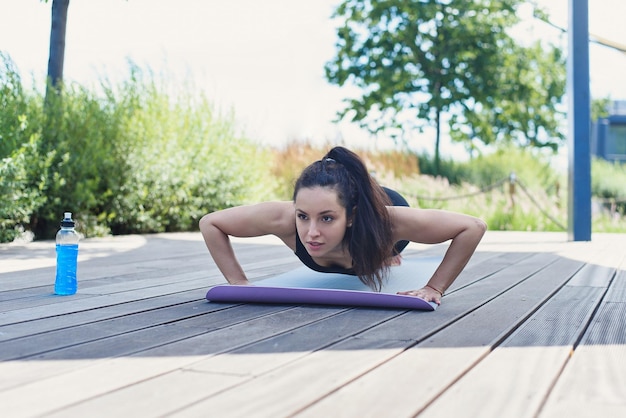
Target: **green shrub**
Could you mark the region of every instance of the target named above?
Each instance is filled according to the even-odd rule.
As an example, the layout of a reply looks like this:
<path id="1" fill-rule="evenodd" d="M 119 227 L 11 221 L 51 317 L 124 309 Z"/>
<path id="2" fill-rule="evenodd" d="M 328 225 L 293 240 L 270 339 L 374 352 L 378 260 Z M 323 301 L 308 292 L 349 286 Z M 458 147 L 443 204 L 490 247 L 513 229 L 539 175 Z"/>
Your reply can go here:
<path id="1" fill-rule="evenodd" d="M 455 161 L 452 159 L 440 158 L 439 170 L 436 169 L 433 157 L 426 153 L 424 153 L 419 155 L 418 159 L 419 163 L 419 172 L 422 174 L 438 177 L 446 178 L 450 184 L 457 185 L 467 181 L 469 176 L 467 170 L 468 168 L 466 164 Z"/>
<path id="2" fill-rule="evenodd" d="M 46 166 L 49 162 L 48 154 L 39 150 L 40 143 L 41 103 L 36 93 L 32 94 L 23 89 L 21 79 L 11 59 L 7 55 L 0 53 L 0 218 L 0 242 L 9 242 L 16 238 L 29 227 L 34 212 L 45 204 L 46 200 L 44 191 Z"/>
<path id="3" fill-rule="evenodd" d="M 105 101 L 86 88 L 76 84 L 63 87 L 62 95 L 53 95 L 47 98 L 46 120 L 43 124 L 41 151 L 50 156 L 51 161 L 44 171 L 47 173 L 45 187 L 46 203 L 33 215 L 36 220 L 35 234 L 39 238 L 52 238 L 58 228 L 59 221 L 65 211 L 73 212 L 84 234 L 88 236 L 93 233 L 87 226 L 93 224 L 85 220 L 91 215 L 100 214 L 110 207 L 125 173 L 129 168 L 125 163 L 121 148 L 119 133 L 119 121 L 116 117 L 115 107 Z M 105 232 L 107 228 L 102 228 L 99 233 Z"/>
<path id="4" fill-rule="evenodd" d="M 0 159 L 0 196 L 2 196 L 2 204 L 0 204 L 0 242 L 10 242 L 21 235 L 30 221 L 32 214 L 46 202 L 42 192 L 44 177 L 37 175 L 36 162 L 39 158 L 36 146 L 38 138 L 34 137 L 28 143 L 13 151 L 12 156 Z"/>
<path id="5" fill-rule="evenodd" d="M 256 146 L 235 134 L 233 116 L 227 117 L 218 114 L 205 96 L 183 92 L 173 98 L 167 94 L 168 85 L 159 86 L 154 78 L 134 67 L 132 77 L 122 90 L 116 103 L 123 107 L 125 116 L 120 134 L 123 139 L 127 167 L 131 168 L 120 181 L 121 189 L 114 198 L 113 207 L 107 213 L 108 221 L 114 233 L 124 233 L 194 230 L 201 216 L 208 212 L 256 200 L 263 187 L 262 182 L 270 165 L 268 160 Z M 108 89 L 111 95 L 115 94 L 112 89 Z"/>
<path id="6" fill-rule="evenodd" d="M 613 199 L 619 199 L 626 200 L 626 165 L 618 162 L 610 162 L 598 158 L 594 158 L 591 165 L 592 183 L 592 194 L 600 198 Z"/>
<path id="7" fill-rule="evenodd" d="M 154 75 L 131 65 L 129 79 L 115 86 L 103 80 L 97 91 L 74 84 L 59 87 L 62 94 L 48 96 L 44 110 L 42 94 L 26 96 L 21 89 L 19 77 L 12 67 L 1 75 L 3 83 L 0 88 L 14 93 L 3 95 L 7 111 L 1 110 L 0 135 L 12 134 L 11 141 L 2 141 L 8 151 L 0 166 L 0 190 L 4 194 L 1 206 L 0 241 L 11 240 L 24 229 L 32 228 L 37 239 L 54 237 L 63 211 L 73 212 L 82 233 L 91 236 L 113 233 L 140 233 L 195 230 L 200 217 L 210 211 L 257 200 L 271 181 L 266 177 L 271 162 L 265 152 L 235 132 L 233 115 L 219 115 L 205 96 L 196 93 L 193 86 L 186 85 L 187 90 L 163 82 L 159 83 Z"/>
<path id="8" fill-rule="evenodd" d="M 594 158 L 591 165 L 592 177 L 592 194 L 598 204 L 603 210 L 604 214 L 611 218 L 626 215 L 626 164 L 615 162 L 610 162 L 598 158 Z M 605 222 L 603 230 L 611 230 L 614 228 Z"/>
<path id="9" fill-rule="evenodd" d="M 21 78 L 10 57 L 0 52 L 0 158 L 8 157 L 12 154 L 24 144 L 29 142 L 31 136 L 37 132 L 38 126 L 34 123 L 30 116 L 31 110 L 33 103 L 33 97 L 25 92 L 23 88 Z"/>
<path id="10" fill-rule="evenodd" d="M 482 155 L 469 161 L 462 163 L 465 167 L 466 177 L 464 181 L 483 187 L 495 183 L 500 180 L 509 178 L 510 174 L 514 173 L 526 186 L 552 189 L 560 176 L 552 168 L 548 159 L 540 154 L 535 150 L 510 146 L 499 147 L 494 153 Z"/>

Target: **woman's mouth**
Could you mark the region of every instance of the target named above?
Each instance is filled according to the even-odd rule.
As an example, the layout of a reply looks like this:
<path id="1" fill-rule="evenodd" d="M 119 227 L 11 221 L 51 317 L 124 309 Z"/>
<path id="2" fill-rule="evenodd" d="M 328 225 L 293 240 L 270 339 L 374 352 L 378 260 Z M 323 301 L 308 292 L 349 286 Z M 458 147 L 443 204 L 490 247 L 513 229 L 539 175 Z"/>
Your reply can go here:
<path id="1" fill-rule="evenodd" d="M 323 244 L 318 242 L 307 242 L 307 246 L 308 245 L 310 251 L 317 251 L 321 248 Z"/>

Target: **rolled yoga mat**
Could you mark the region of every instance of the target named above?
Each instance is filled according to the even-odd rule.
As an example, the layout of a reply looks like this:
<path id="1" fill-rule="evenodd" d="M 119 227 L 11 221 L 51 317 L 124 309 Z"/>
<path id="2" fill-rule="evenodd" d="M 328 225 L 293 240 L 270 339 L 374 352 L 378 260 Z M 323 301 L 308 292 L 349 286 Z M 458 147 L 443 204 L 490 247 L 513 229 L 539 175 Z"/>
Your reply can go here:
<path id="1" fill-rule="evenodd" d="M 441 262 L 441 257 L 403 259 L 401 265 L 391 267 L 389 276 L 380 293 L 374 292 L 355 276 L 341 274 L 316 272 L 304 266 L 277 276 L 255 282 L 249 286 L 218 285 L 209 289 L 206 295 L 207 300 L 214 302 L 235 302 L 297 304 L 314 304 L 412 309 L 432 311 L 436 309 L 436 304 L 413 296 L 397 295 L 398 291 L 421 289 L 428 281 Z"/>

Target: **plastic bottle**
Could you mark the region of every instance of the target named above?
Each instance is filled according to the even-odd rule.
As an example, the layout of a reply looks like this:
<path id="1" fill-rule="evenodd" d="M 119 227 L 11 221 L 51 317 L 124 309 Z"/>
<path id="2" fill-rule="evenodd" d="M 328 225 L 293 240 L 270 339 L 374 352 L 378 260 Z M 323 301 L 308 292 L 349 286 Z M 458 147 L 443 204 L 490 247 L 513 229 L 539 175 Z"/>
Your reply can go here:
<path id="1" fill-rule="evenodd" d="M 75 223 L 72 219 L 72 212 L 65 212 L 64 218 L 61 222 L 61 228 L 56 235 L 56 246 L 57 262 L 56 277 L 54 291 L 56 295 L 72 295 L 76 293 L 77 289 L 77 261 L 79 236 L 75 229 Z"/>

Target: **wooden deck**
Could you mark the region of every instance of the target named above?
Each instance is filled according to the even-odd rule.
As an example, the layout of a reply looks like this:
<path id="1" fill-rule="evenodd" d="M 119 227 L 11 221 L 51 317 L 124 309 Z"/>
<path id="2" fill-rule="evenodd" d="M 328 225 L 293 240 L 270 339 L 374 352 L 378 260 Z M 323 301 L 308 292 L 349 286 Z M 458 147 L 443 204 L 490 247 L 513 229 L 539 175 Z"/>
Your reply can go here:
<path id="1" fill-rule="evenodd" d="M 626 235 L 594 235 L 592 242 L 568 242 L 564 233 L 488 232 L 474 257 L 435 312 L 317 306 L 299 306 L 208 303 L 204 298 L 208 286 L 224 283 L 198 234 L 167 234 L 84 240 L 80 248 L 79 293 L 68 297 L 52 296 L 54 276 L 54 246 L 52 242 L 0 245 L 0 414 L 5 418 L 42 416 L 79 417 L 189 417 L 412 417 L 626 417 Z M 272 239 L 235 240 L 237 255 L 253 281 L 301 266 L 292 253 Z M 411 246 L 405 257 L 442 255 L 447 246 Z"/>

